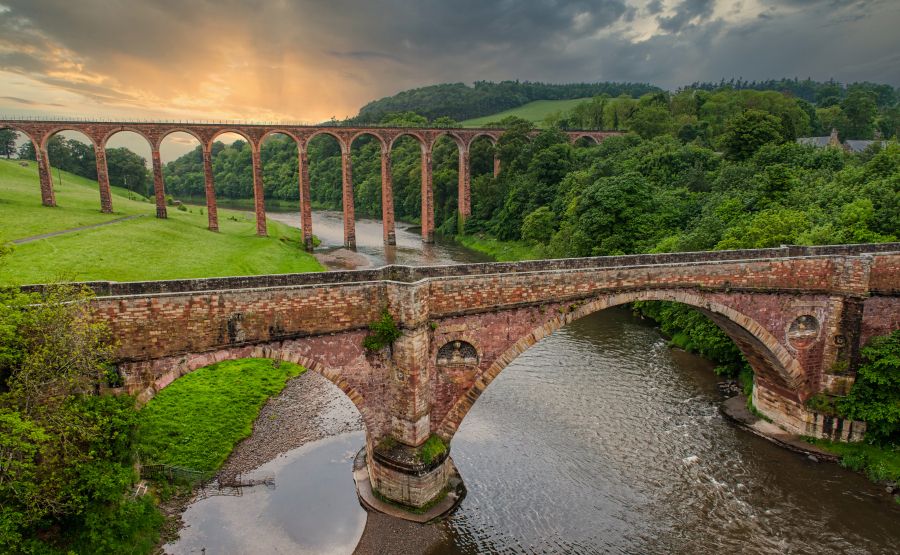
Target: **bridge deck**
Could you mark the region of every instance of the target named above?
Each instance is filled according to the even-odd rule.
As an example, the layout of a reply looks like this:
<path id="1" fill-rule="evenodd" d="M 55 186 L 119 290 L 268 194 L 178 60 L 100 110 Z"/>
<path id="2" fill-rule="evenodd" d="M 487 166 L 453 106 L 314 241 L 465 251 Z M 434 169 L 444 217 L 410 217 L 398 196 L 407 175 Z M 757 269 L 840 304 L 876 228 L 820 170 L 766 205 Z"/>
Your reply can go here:
<path id="1" fill-rule="evenodd" d="M 790 245 L 777 248 L 650 254 L 505 262 L 481 263 L 429 266 L 410 266 L 390 265 L 373 269 L 306 273 L 129 282 L 100 281 L 84 282 L 100 297 L 115 297 L 141 295 L 152 295 L 313 285 L 344 284 L 384 281 L 411 283 L 433 278 L 554 271 L 619 268 L 768 260 L 792 258 L 812 258 L 887 253 L 900 253 L 900 243 L 816 246 L 811 247 Z M 43 285 L 27 285 L 27 290 L 39 290 Z"/>

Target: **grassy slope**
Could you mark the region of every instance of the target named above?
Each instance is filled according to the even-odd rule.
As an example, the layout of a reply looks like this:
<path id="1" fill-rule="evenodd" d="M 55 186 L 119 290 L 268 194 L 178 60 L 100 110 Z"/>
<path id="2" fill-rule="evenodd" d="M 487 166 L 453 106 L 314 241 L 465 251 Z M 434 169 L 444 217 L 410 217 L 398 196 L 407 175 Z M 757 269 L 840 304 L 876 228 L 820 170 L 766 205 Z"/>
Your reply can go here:
<path id="1" fill-rule="evenodd" d="M 138 195 L 122 189 L 113 188 L 113 215 L 99 213 L 99 196 L 95 182 L 62 172 L 63 185 L 57 188 L 57 208 L 41 207 L 37 174 L 34 164 L 25 169 L 15 161 L 0 161 L 0 239 L 5 241 L 102 222 L 132 214 L 145 214 L 144 217 L 18 245 L 0 264 L 0 283 L 15 284 L 42 282 L 56 279 L 77 280 L 96 280 L 105 279 L 121 281 L 316 271 L 322 270 L 321 264 L 300 248 L 300 231 L 269 219 L 269 238 L 255 237 L 255 225 L 250 214 L 226 210 L 219 210 L 220 234 L 206 231 L 207 217 L 196 207 L 185 213 L 170 207 L 168 220 L 156 220 L 154 204 L 137 199 Z"/>
<path id="2" fill-rule="evenodd" d="M 587 98 L 582 99 L 562 100 L 540 100 L 531 102 L 519 107 L 488 116 L 466 120 L 461 123 L 465 127 L 483 127 L 492 122 L 495 122 L 508 116 L 515 116 L 539 124 L 543 121 L 545 117 L 555 112 L 564 112 L 570 110 L 578 104 L 591 99 Z"/>
<path id="3" fill-rule="evenodd" d="M 500 262 L 526 260 L 533 260 L 546 258 L 539 247 L 530 244 L 524 241 L 502 241 L 486 235 L 457 235 L 455 238 L 457 242 L 470 249 L 483 253 Z"/>
<path id="4" fill-rule="evenodd" d="M 138 451 L 144 464 L 158 463 L 174 465 L 212 473 L 219 468 L 239 441 L 251 434 L 253 424 L 266 400 L 283 389 L 288 379 L 304 372 L 304 368 L 284 361 L 276 367 L 271 359 L 241 359 L 219 363 L 199 369 L 177 380 L 161 391 L 140 410 Z"/>

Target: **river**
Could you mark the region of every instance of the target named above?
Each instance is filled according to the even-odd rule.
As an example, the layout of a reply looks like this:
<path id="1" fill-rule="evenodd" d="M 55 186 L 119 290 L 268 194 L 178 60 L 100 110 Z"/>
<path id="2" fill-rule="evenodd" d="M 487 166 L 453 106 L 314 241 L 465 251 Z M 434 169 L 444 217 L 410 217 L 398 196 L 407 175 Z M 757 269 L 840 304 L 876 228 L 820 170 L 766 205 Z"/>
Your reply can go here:
<path id="1" fill-rule="evenodd" d="M 709 362 L 669 347 L 658 331 L 621 308 L 604 311 L 574 322 L 536 344 L 506 368 L 478 400 L 453 439 L 451 453 L 468 489 L 468 495 L 451 517 L 427 530 L 409 525 L 374 529 L 391 543 L 418 546 L 404 551 L 432 554 L 581 553 L 896 553 L 900 540 L 900 506 L 863 477 L 833 464 L 819 463 L 776 446 L 731 425 L 717 411 L 722 400 Z M 355 498 L 350 470 L 352 456 L 363 440 L 359 430 L 335 434 L 287 452 L 252 474 L 274 476 L 275 488 L 245 488 L 244 497 L 212 497 L 196 501 L 185 514 L 186 527 L 179 542 L 166 546 L 169 553 L 267 553 L 350 553 L 362 534 L 366 517 Z M 379 222 L 357 223 L 358 249 L 377 266 L 393 256 L 399 264 L 423 263 L 414 254 L 424 252 L 414 230 L 398 224 L 396 254 L 383 253 Z M 301 376 L 295 387 L 319 387 L 340 419 L 354 408 L 341 392 L 316 375 Z M 339 214 L 316 214 L 313 228 L 325 246 L 338 247 L 343 240 Z M 483 259 L 454 245 L 439 242 L 422 255 L 430 264 Z"/>

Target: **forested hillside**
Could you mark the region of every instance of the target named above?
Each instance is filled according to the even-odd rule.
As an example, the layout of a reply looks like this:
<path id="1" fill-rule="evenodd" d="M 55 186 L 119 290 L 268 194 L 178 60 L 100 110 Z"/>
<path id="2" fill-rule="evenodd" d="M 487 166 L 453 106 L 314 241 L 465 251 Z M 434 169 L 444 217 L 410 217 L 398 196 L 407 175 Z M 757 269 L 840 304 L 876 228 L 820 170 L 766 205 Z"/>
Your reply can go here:
<path id="1" fill-rule="evenodd" d="M 612 96 L 626 95 L 636 97 L 650 92 L 661 91 L 658 87 L 641 83 L 601 83 L 553 84 L 512 81 L 495 82 L 478 81 L 471 87 L 461 83 L 435 85 L 403 91 L 395 95 L 371 102 L 365 105 L 353 121 L 360 123 L 377 123 L 390 114 L 400 112 L 414 112 L 431 119 L 445 116 L 458 121 L 490 115 L 538 100 L 563 100 L 593 97 L 604 94 Z"/>

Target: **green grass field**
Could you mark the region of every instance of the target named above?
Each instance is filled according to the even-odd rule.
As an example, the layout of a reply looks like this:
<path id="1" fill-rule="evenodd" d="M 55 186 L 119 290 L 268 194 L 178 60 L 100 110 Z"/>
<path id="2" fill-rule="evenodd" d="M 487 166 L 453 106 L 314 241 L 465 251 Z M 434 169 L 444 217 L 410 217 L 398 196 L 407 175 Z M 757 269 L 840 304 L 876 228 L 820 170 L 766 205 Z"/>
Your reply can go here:
<path id="1" fill-rule="evenodd" d="M 182 212 L 170 206 L 166 221 L 155 218 L 155 204 L 127 190 L 113 187 L 113 214 L 102 214 L 99 209 L 99 194 L 96 182 L 62 172 L 62 185 L 56 185 L 57 207 L 49 208 L 41 205 L 38 177 L 34 163 L 22 168 L 17 160 L 0 160 L 0 242 L 9 242 L 16 239 L 104 222 L 125 216 L 143 214 L 143 217 L 17 245 L 0 262 L 0 284 L 36 283 L 57 280 L 106 280 L 125 281 L 320 271 L 324 268 L 312 256 L 302 250 L 299 230 L 274 221 L 268 220 L 269 237 L 256 237 L 252 214 L 229 210 L 219 210 L 220 233 L 207 231 L 207 217 L 197 206 Z M 55 186 L 57 172 L 53 169 Z"/>
<path id="2" fill-rule="evenodd" d="M 253 424 L 266 400 L 281 391 L 289 379 L 305 372 L 304 368 L 288 362 L 275 363 L 269 359 L 238 359 L 201 368 L 177 380 L 161 391 L 142 408 L 139 414 L 138 452 L 144 464 L 167 464 L 207 472 L 214 472 L 221 466 L 238 442 L 251 434 Z"/>
<path id="3" fill-rule="evenodd" d="M 516 108 L 491 115 L 462 121 L 462 126 L 471 128 L 478 127 L 483 127 L 490 123 L 498 121 L 508 116 L 514 116 L 539 124 L 549 115 L 556 112 L 565 112 L 571 109 L 578 104 L 591 99 L 589 98 L 581 98 L 583 99 L 561 100 L 540 100 L 531 102 Z"/>
<path id="4" fill-rule="evenodd" d="M 540 248 L 525 241 L 504 241 L 483 235 L 456 235 L 456 241 L 467 248 L 486 254 L 494 260 L 500 262 L 541 259 L 546 257 Z"/>

